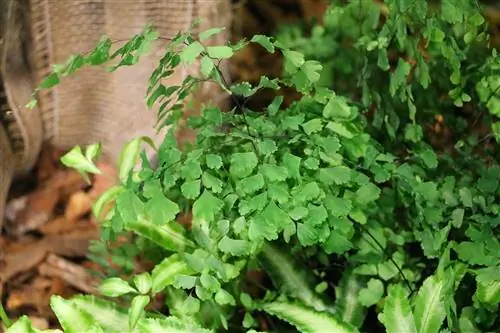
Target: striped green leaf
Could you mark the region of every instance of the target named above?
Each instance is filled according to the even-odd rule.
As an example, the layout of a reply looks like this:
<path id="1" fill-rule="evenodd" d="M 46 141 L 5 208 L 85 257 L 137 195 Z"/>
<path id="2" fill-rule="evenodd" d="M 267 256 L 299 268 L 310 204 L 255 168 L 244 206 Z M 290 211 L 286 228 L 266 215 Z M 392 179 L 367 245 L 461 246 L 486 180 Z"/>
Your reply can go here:
<path id="1" fill-rule="evenodd" d="M 358 329 L 349 324 L 342 321 L 336 315 L 325 312 L 319 312 L 298 303 L 291 303 L 276 301 L 277 302 L 265 303 L 260 306 L 260 309 L 283 320 L 296 327 L 301 333 L 355 333 L 359 332 Z"/>
<path id="2" fill-rule="evenodd" d="M 296 298 L 306 305 L 318 311 L 326 311 L 334 313 L 334 309 L 328 306 L 311 287 L 313 277 L 307 276 L 307 272 L 296 263 L 291 256 L 272 244 L 268 243 L 264 247 L 260 258 L 261 264 L 272 279 L 274 284 L 278 287 L 285 293 L 291 297 Z"/>
<path id="3" fill-rule="evenodd" d="M 417 329 L 419 333 L 438 333 L 446 316 L 446 309 L 444 299 L 445 280 L 439 279 L 437 275 L 434 275 L 427 278 L 420 289 L 415 299 L 414 308 L 414 315 Z"/>
<path id="4" fill-rule="evenodd" d="M 386 329 L 387 333 L 418 333 L 417 328 L 408 298 L 408 294 L 404 288 L 400 285 L 394 285 L 389 289 L 389 293 L 385 300 L 383 312 L 378 315 L 378 319 L 383 323 Z"/>
<path id="5" fill-rule="evenodd" d="M 344 272 L 338 286 L 335 289 L 336 300 L 335 307 L 337 313 L 342 320 L 349 323 L 354 326 L 360 328 L 366 318 L 367 308 L 363 306 L 359 300 L 358 294 L 360 290 L 364 288 L 365 284 L 365 280 L 362 276 L 354 274 L 351 268 L 344 271 Z"/>

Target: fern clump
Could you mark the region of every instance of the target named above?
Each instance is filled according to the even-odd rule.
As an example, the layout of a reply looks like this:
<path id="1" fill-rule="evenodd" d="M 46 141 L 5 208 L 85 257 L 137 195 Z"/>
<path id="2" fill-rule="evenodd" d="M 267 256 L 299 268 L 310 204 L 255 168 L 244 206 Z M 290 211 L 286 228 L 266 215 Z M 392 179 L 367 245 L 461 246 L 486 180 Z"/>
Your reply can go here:
<path id="1" fill-rule="evenodd" d="M 499 326 L 497 312 L 500 299 L 500 243 L 493 235 L 498 234 L 500 169 L 496 161 L 475 156 L 473 136 L 457 141 L 454 149 L 443 149 L 433 144 L 424 130 L 436 112 L 459 125 L 462 106 L 487 113 L 493 138 L 496 134 L 496 52 L 487 45 L 488 36 L 481 10 L 466 1 L 445 0 L 438 9 L 423 1 L 385 1 L 384 6 L 361 0 L 344 5 L 332 5 L 325 15 L 324 24 L 313 27 L 310 37 L 295 29 L 282 31 L 276 38 L 260 35 L 233 45 L 207 46 L 202 42 L 221 31 L 218 27 L 198 34 L 180 33 L 168 42 L 168 49 L 149 79 L 147 106 L 159 105 L 158 126 L 172 125 L 159 148 L 148 138 L 138 138 L 126 144 L 119 162 L 120 184 L 108 190 L 94 205 L 93 213 L 102 220 L 102 242 L 96 249 L 124 234 L 134 234 L 134 253 L 153 253 L 154 269 L 125 278 L 116 274 L 105 279 L 99 289 L 103 296 L 128 300 L 128 308 L 120 308 L 111 301 L 88 296 L 67 300 L 54 297 L 52 306 L 66 332 L 202 332 L 246 329 L 284 331 L 292 325 L 301 332 L 376 332 L 379 325 L 390 333 L 413 332 L 495 332 Z M 217 64 L 253 42 L 285 59 L 282 77 L 261 77 L 259 82 L 228 84 Z M 73 57 L 41 83 L 41 88 L 49 88 L 84 65 L 99 65 L 118 57 L 118 67 L 135 63 L 149 42 L 159 37 L 149 28 L 110 56 L 110 40 L 105 38 L 90 54 Z M 181 151 L 174 135 L 184 100 L 206 80 L 215 82 L 231 96 L 234 106 L 228 113 L 213 105 L 205 105 L 200 115 L 191 118 L 188 125 L 198 133 L 194 143 Z M 100 150 L 97 144 L 83 150 L 78 146 L 63 157 L 63 162 L 84 174 L 100 172 L 93 162 Z M 201 64 L 200 77 L 188 76 L 179 86 L 167 87 L 160 82 L 182 64 L 190 65 L 197 59 Z M 245 101 L 263 89 L 275 91 L 275 97 L 264 110 L 251 110 Z M 260 271 L 272 280 L 260 292 L 251 287 L 249 272 Z M 157 296 L 167 296 L 168 315 L 156 314 L 148 307 Z M 153 168 L 143 152 L 144 142 L 156 148 L 158 166 Z M 9 332 L 35 332 L 24 317 L 10 327 Z M 293 88 L 301 97 L 286 105 L 282 91 Z M 179 215 L 191 212 L 189 226 L 179 223 Z"/>

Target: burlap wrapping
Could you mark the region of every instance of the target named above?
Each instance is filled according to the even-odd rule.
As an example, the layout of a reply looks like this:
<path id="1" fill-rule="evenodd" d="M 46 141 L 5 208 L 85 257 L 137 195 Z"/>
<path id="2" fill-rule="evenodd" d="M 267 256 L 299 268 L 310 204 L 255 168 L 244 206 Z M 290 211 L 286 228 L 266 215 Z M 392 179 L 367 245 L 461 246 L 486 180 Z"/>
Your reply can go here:
<path id="1" fill-rule="evenodd" d="M 164 51 L 165 40 L 155 42 L 148 56 L 142 58 L 138 64 L 109 73 L 102 67 L 84 68 L 75 75 L 63 79 L 55 88 L 42 91 L 38 97 L 38 110 L 29 110 L 24 107 L 32 90 L 49 72 L 53 64 L 65 63 L 71 54 L 90 51 L 104 34 L 115 40 L 127 40 L 135 34 L 140 33 L 147 24 L 153 24 L 161 36 L 171 37 L 181 30 L 187 30 L 194 18 L 203 18 L 200 31 L 211 27 L 227 27 L 226 32 L 211 40 L 210 43 L 222 44 L 227 41 L 231 18 L 231 0 L 4 0 L 4 17 L 1 73 L 9 107 L 14 120 L 9 123 L 4 119 L 3 124 L 9 124 L 7 135 L 0 129 L 0 229 L 2 224 L 5 196 L 14 174 L 20 174 L 32 168 L 38 156 L 42 142 L 47 141 L 62 149 L 102 141 L 105 154 L 110 161 L 116 161 L 121 148 L 126 141 L 141 135 L 152 136 L 158 143 L 162 137 L 155 132 L 156 110 L 147 110 L 145 100 L 148 78 Z M 188 73 L 199 70 L 197 65 L 189 68 L 180 68 L 165 84 L 179 84 Z M 218 98 L 218 92 L 205 86 L 196 98 L 207 99 Z M 18 148 L 13 148 L 13 141 L 17 141 Z M 117 48 L 123 44 L 117 43 L 112 48 Z"/>

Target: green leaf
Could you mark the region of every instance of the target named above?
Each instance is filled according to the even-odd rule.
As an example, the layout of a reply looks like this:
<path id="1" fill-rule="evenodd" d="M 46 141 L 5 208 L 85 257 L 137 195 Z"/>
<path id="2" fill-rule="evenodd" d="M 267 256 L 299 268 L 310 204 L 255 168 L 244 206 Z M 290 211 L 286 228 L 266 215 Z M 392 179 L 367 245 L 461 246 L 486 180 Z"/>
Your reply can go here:
<path id="1" fill-rule="evenodd" d="M 234 256 L 243 256 L 247 254 L 250 248 L 250 244 L 246 241 L 244 240 L 232 239 L 226 236 L 225 236 L 219 241 L 218 246 L 219 250 L 220 250 L 225 253 L 229 253 Z"/>
<path id="2" fill-rule="evenodd" d="M 349 168 L 345 166 L 335 166 L 337 167 L 330 168 L 326 170 L 326 171 L 333 180 L 337 185 L 341 185 L 346 184 L 350 182 L 352 177 L 352 170 Z"/>
<path id="3" fill-rule="evenodd" d="M 362 326 L 365 320 L 367 312 L 366 307 L 362 306 L 358 296 L 359 291 L 363 288 L 364 282 L 364 278 L 358 274 L 354 274 L 352 269 L 348 269 L 343 272 L 340 282 L 335 288 L 336 301 L 334 307 L 336 309 L 339 316 L 342 320 L 358 328 Z"/>
<path id="4" fill-rule="evenodd" d="M 8 326 L 7 331 L 6 329 L 5 333 L 40 333 L 36 331 L 32 328 L 32 326 L 31 321 L 28 316 L 24 315 L 23 315 L 14 323 L 10 326 Z M 9 324 L 5 323 L 4 323 L 6 327 Z"/>
<path id="5" fill-rule="evenodd" d="M 357 329 L 346 323 L 341 321 L 337 316 L 323 312 L 317 312 L 300 304 L 292 303 L 288 303 L 276 301 L 271 303 L 265 303 L 260 306 L 262 310 L 283 320 L 295 326 L 300 332 L 307 333 L 324 333 L 328 332 L 343 333 L 354 333 L 359 332 Z M 403 330 L 398 333 L 404 332 Z"/>
<path id="6" fill-rule="evenodd" d="M 288 169 L 282 166 L 279 166 L 265 163 L 260 166 L 259 171 L 265 177 L 267 181 L 272 182 L 277 182 L 284 181 L 287 179 L 288 175 Z"/>
<path id="7" fill-rule="evenodd" d="M 228 304 L 233 306 L 237 303 L 236 302 L 233 296 L 225 290 L 221 288 L 216 293 L 214 298 L 216 302 L 220 305 L 228 305 Z"/>
<path id="8" fill-rule="evenodd" d="M 267 156 L 272 154 L 276 152 L 277 151 L 277 147 L 276 142 L 270 139 L 263 139 L 257 143 L 257 148 L 260 154 L 264 156 Z"/>
<path id="9" fill-rule="evenodd" d="M 155 224 L 143 219 L 126 223 L 126 229 L 154 242 L 161 247 L 169 251 L 183 251 L 187 248 L 194 248 L 194 243 L 186 237 L 184 228 L 173 220 L 171 223 L 164 225 L 159 225 Z"/>
<path id="10" fill-rule="evenodd" d="M 465 210 L 461 208 L 458 208 L 452 211 L 451 217 L 452 221 L 451 221 L 453 226 L 457 228 L 460 228 L 463 222 Z"/>
<path id="11" fill-rule="evenodd" d="M 259 173 L 255 174 L 255 175 L 242 179 L 236 183 L 236 187 L 237 193 L 239 193 L 243 194 L 243 196 L 252 194 L 264 187 L 264 177 Z"/>
<path id="12" fill-rule="evenodd" d="M 211 154 L 207 154 L 205 158 L 206 158 L 206 163 L 209 168 L 215 170 L 217 170 L 221 168 L 223 164 L 222 161 L 221 157 L 219 155 Z"/>
<path id="13" fill-rule="evenodd" d="M 304 223 L 297 223 L 297 236 L 302 246 L 308 246 L 313 245 L 317 243 L 319 238 L 318 230 L 312 225 Z"/>
<path id="14" fill-rule="evenodd" d="M 465 207 L 473 208 L 473 199 L 471 191 L 467 188 L 461 188 L 459 191 L 459 195 L 462 202 Z"/>
<path id="15" fill-rule="evenodd" d="M 285 249 L 281 249 L 271 243 L 266 243 L 260 255 L 260 261 L 263 266 L 272 279 L 274 284 L 284 293 L 290 296 L 298 299 L 306 305 L 318 311 L 327 311 L 332 313 L 336 310 L 328 307 L 320 297 L 311 287 L 310 282 L 313 278 L 311 272 L 301 269 L 302 265 L 300 261 L 294 259 Z"/>
<path id="16" fill-rule="evenodd" d="M 329 195 L 325 201 L 325 204 L 327 209 L 331 215 L 335 217 L 346 216 L 350 212 L 352 208 L 352 204 L 351 200 L 338 197 L 334 197 Z"/>
<path id="17" fill-rule="evenodd" d="M 368 183 L 359 188 L 356 192 L 356 201 L 361 204 L 366 204 L 372 202 L 376 200 L 380 197 L 381 191 L 377 186 L 372 183 Z"/>
<path id="18" fill-rule="evenodd" d="M 231 175 L 235 178 L 243 178 L 249 176 L 258 164 L 258 160 L 257 155 L 253 152 L 249 152 L 245 153 L 236 153 L 232 154 L 230 162 L 230 167 L 229 171 Z"/>
<path id="19" fill-rule="evenodd" d="M 446 309 L 444 288 L 446 282 L 442 280 L 435 275 L 426 278 L 415 299 L 414 310 L 416 325 L 418 332 L 427 333 L 436 333 L 440 332 L 440 329 L 446 316 Z"/>
<path id="20" fill-rule="evenodd" d="M 323 123 L 321 119 L 319 118 L 315 118 L 301 125 L 307 135 L 310 135 L 317 132 L 321 131 L 323 127 Z"/>
<path id="21" fill-rule="evenodd" d="M 254 35 L 251 40 L 251 42 L 257 43 L 259 44 L 267 50 L 268 52 L 273 53 L 274 53 L 275 49 L 274 45 L 271 40 L 271 38 L 263 35 Z"/>
<path id="22" fill-rule="evenodd" d="M 69 152 L 62 156 L 60 160 L 64 165 L 68 167 L 73 168 L 81 172 L 87 172 L 97 174 L 101 173 L 100 169 L 90 160 L 84 156 L 80 146 L 76 146 L 69 151 Z"/>
<path id="23" fill-rule="evenodd" d="M 141 294 L 146 294 L 150 291 L 152 284 L 152 280 L 150 275 L 146 272 L 134 276 L 133 281 L 136 288 Z"/>
<path id="24" fill-rule="evenodd" d="M 204 46 L 197 41 L 194 41 L 194 42 L 185 47 L 182 51 L 180 55 L 181 61 L 187 64 L 193 64 L 196 59 L 204 50 Z"/>
<path id="25" fill-rule="evenodd" d="M 201 58 L 200 65 L 200 70 L 202 74 L 205 78 L 208 78 L 212 72 L 214 70 L 215 66 L 212 59 L 207 56 L 205 56 Z"/>
<path id="26" fill-rule="evenodd" d="M 199 196 L 200 192 L 201 182 L 200 180 L 196 180 L 192 181 L 185 181 L 181 187 L 181 191 L 184 196 L 188 199 L 194 200 L 195 199 Z"/>
<path id="27" fill-rule="evenodd" d="M 124 295 L 128 293 L 135 293 L 137 292 L 134 288 L 130 286 L 128 282 L 116 277 L 112 277 L 102 281 L 98 288 L 99 292 L 104 295 L 110 297 L 118 297 Z"/>
<path id="28" fill-rule="evenodd" d="M 145 307 L 149 304 L 150 300 L 150 297 L 145 295 L 138 295 L 136 296 L 135 296 L 131 303 L 129 311 L 128 326 L 129 324 L 129 331 L 132 331 L 135 327 L 140 318 L 144 316 L 145 311 Z"/>
<path id="29" fill-rule="evenodd" d="M 222 209 L 224 205 L 224 201 L 216 197 L 208 190 L 204 190 L 202 194 L 195 202 L 192 209 L 193 213 L 193 217 L 196 219 L 200 219 L 209 222 L 215 221 L 217 215 Z"/>
<path id="30" fill-rule="evenodd" d="M 147 143 L 154 148 L 154 144 L 152 140 L 148 137 L 143 136 L 134 139 L 127 142 L 125 146 L 121 152 L 118 165 L 119 169 L 119 178 L 122 183 L 125 183 L 128 178 L 130 173 L 137 163 L 140 151 L 141 145 L 143 141 Z"/>
<path id="31" fill-rule="evenodd" d="M 378 319 L 383 323 L 388 333 L 399 333 L 403 332 L 408 333 L 418 333 L 414 318 L 408 298 L 408 294 L 401 285 L 397 284 L 398 285 L 392 285 L 389 289 L 388 295 L 385 300 L 383 311 L 378 315 Z"/>
<path id="32" fill-rule="evenodd" d="M 410 72 L 411 68 L 411 65 L 406 62 L 401 58 L 399 58 L 398 63 L 398 64 L 395 70 L 391 75 L 390 84 L 390 88 L 389 88 L 391 96 L 395 96 L 395 95 L 399 88 L 405 84 L 406 82 L 407 77 Z"/>
<path id="33" fill-rule="evenodd" d="M 50 303 L 51 307 L 65 332 L 70 333 L 92 332 L 98 325 L 94 323 L 92 319 L 92 315 L 88 313 L 77 307 L 69 301 L 64 299 L 56 294 L 51 297 Z"/>
<path id="34" fill-rule="evenodd" d="M 207 46 L 207 51 L 208 55 L 212 58 L 223 59 L 227 59 L 233 56 L 233 51 L 231 47 L 227 46 L 209 46 L 208 48 Z"/>
<path id="35" fill-rule="evenodd" d="M 185 261 L 184 262 L 178 254 L 173 254 L 168 257 L 154 267 L 151 274 L 152 281 L 152 285 L 151 290 L 153 294 L 156 294 L 164 289 L 168 286 L 173 284 L 177 275 L 185 275 L 189 274 L 191 270 L 188 267 Z"/>
<path id="36" fill-rule="evenodd" d="M 173 285 L 175 288 L 182 289 L 191 289 L 195 286 L 197 279 L 195 276 L 185 275 L 183 274 L 179 274 L 175 276 L 175 279 Z"/>
<path id="37" fill-rule="evenodd" d="M 382 282 L 377 279 L 373 278 L 368 281 L 367 286 L 359 291 L 359 300 L 362 305 L 368 307 L 377 304 L 384 294 L 384 286 Z"/>
<path id="38" fill-rule="evenodd" d="M 57 73 L 51 73 L 51 74 L 44 78 L 44 79 L 39 85 L 40 88 L 44 89 L 48 89 L 60 83 L 59 74 Z"/>
<path id="39" fill-rule="evenodd" d="M 288 50 L 283 50 L 283 54 L 286 60 L 288 60 L 291 64 L 297 68 L 301 67 L 305 62 L 304 55 L 301 53 L 296 51 Z"/>
<path id="40" fill-rule="evenodd" d="M 327 239 L 323 244 L 323 248 L 327 254 L 336 254 L 341 255 L 354 247 L 350 240 L 336 230 L 331 230 L 329 235 Z"/>
<path id="41" fill-rule="evenodd" d="M 343 124 L 336 122 L 329 122 L 325 127 L 337 134 L 348 139 L 350 139 L 354 137 L 354 134 L 346 128 Z"/>
<path id="42" fill-rule="evenodd" d="M 277 114 L 282 103 L 283 103 L 284 99 L 284 97 L 282 96 L 276 96 L 271 103 L 271 104 L 268 105 L 267 110 L 269 114 L 269 115 L 273 116 Z"/>
<path id="43" fill-rule="evenodd" d="M 215 35 L 220 33 L 226 29 L 224 28 L 212 28 L 210 29 L 209 29 L 200 33 L 199 36 L 200 41 L 203 41 L 208 39 Z"/>
<path id="44" fill-rule="evenodd" d="M 178 204 L 174 202 L 169 199 L 162 193 L 158 193 L 151 199 L 147 202 L 144 208 L 147 215 L 151 220 L 155 224 L 160 225 L 164 225 L 174 220 L 180 211 Z"/>
<path id="45" fill-rule="evenodd" d="M 339 118 L 349 118 L 351 115 L 351 109 L 343 98 L 336 96 L 332 96 L 329 100 L 325 107 L 323 111 L 323 117 L 336 120 Z"/>
<path id="46" fill-rule="evenodd" d="M 212 190 L 212 192 L 216 193 L 220 193 L 222 191 L 224 183 L 218 178 L 213 175 L 209 172 L 205 171 L 202 175 L 202 179 L 203 185 L 204 186 Z"/>

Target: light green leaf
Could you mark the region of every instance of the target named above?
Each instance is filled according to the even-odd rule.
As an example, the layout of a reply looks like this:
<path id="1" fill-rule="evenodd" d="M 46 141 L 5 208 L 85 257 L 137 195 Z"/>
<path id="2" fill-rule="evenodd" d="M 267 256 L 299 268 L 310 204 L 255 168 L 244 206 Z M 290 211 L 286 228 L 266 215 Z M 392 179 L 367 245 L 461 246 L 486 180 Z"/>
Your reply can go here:
<path id="1" fill-rule="evenodd" d="M 359 291 L 359 300 L 362 305 L 368 307 L 377 304 L 384 294 L 384 286 L 382 282 L 378 279 L 373 278 L 368 281 L 367 286 Z"/>
<path id="2" fill-rule="evenodd" d="M 354 274 L 352 269 L 348 269 L 343 272 L 341 280 L 335 289 L 336 300 L 334 307 L 342 320 L 358 328 L 362 326 L 365 319 L 366 318 L 367 308 L 362 305 L 359 299 L 358 294 L 365 284 L 364 277 L 357 274 Z"/>
<path id="3" fill-rule="evenodd" d="M 270 37 L 262 35 L 254 35 L 251 40 L 251 42 L 257 43 L 259 44 L 267 50 L 268 52 L 273 53 L 274 53 L 275 49 L 274 45 L 272 42 Z"/>
<path id="4" fill-rule="evenodd" d="M 149 304 L 150 300 L 150 297 L 146 295 L 138 295 L 136 296 L 135 296 L 131 303 L 129 311 L 128 326 L 129 324 L 129 331 L 132 331 L 135 327 L 140 318 L 144 316 L 145 311 L 145 307 Z"/>
<path id="5" fill-rule="evenodd" d="M 118 165 L 119 169 L 119 178 L 122 183 L 126 182 L 130 174 L 130 173 L 137 163 L 139 155 L 142 142 L 148 143 L 152 148 L 156 149 L 153 142 L 150 137 L 142 136 L 134 139 L 126 143 L 125 146 L 121 152 Z"/>
<path id="6" fill-rule="evenodd" d="M 233 296 L 225 290 L 221 288 L 216 293 L 214 298 L 217 303 L 221 305 L 228 305 L 228 304 L 233 306 L 237 303 L 236 302 Z"/>
<path id="7" fill-rule="evenodd" d="M 187 64 L 193 64 L 195 60 L 204 50 L 204 48 L 202 44 L 197 41 L 194 41 L 194 42 L 185 47 L 182 51 L 180 55 L 181 61 Z"/>
<path id="8" fill-rule="evenodd" d="M 326 126 L 326 128 L 346 138 L 350 139 L 354 137 L 353 133 L 346 128 L 343 124 L 336 122 L 329 122 Z"/>
<path id="9" fill-rule="evenodd" d="M 220 193 L 222 190 L 224 183 L 218 178 L 213 175 L 209 172 L 205 171 L 202 175 L 202 181 L 204 186 L 210 189 L 215 193 Z"/>
<path id="10" fill-rule="evenodd" d="M 286 60 L 288 60 L 291 64 L 297 68 L 301 67 L 305 62 L 304 55 L 301 53 L 296 51 L 288 50 L 283 50 L 283 54 Z"/>
<path id="11" fill-rule="evenodd" d="M 323 111 L 323 117 L 338 120 L 338 118 L 347 118 L 351 116 L 351 109 L 343 98 L 336 96 L 332 96 L 329 100 L 325 107 Z"/>
<path id="12" fill-rule="evenodd" d="M 226 29 L 224 28 L 212 28 L 210 29 L 209 29 L 200 33 L 199 36 L 200 41 L 203 41 L 210 38 L 215 35 L 220 33 Z"/>
<path id="13" fill-rule="evenodd" d="M 229 253 L 234 256 L 243 256 L 249 253 L 250 245 L 247 241 L 244 240 L 232 239 L 226 236 L 225 236 L 219 241 L 218 246 L 219 250 L 220 250 L 225 253 Z"/>
<path id="14" fill-rule="evenodd" d="M 160 225 L 164 225 L 174 220 L 180 211 L 178 204 L 174 202 L 169 199 L 162 193 L 157 193 L 154 197 L 147 202 L 144 208 L 145 212 L 154 224 Z"/>
<path id="15" fill-rule="evenodd" d="M 222 59 L 226 59 L 230 58 L 233 54 L 233 51 L 231 47 L 227 46 L 209 46 L 208 48 L 207 46 L 207 51 L 208 55 L 212 58 Z"/>
<path id="16" fill-rule="evenodd" d="M 411 65 L 403 60 L 402 58 L 399 58 L 398 64 L 395 71 L 391 74 L 390 85 L 390 89 L 389 89 L 392 96 L 396 96 L 395 95 L 399 88 L 405 84 L 406 83 L 406 79 L 411 69 Z"/>
<path id="17" fill-rule="evenodd" d="M 356 328 L 342 321 L 335 315 L 324 312 L 318 312 L 299 304 L 281 302 L 277 301 L 270 303 L 265 303 L 261 305 L 261 309 L 268 313 L 277 317 L 295 326 L 300 332 L 307 333 L 321 333 L 332 332 L 339 333 L 355 333 L 359 332 Z"/>
<path id="18" fill-rule="evenodd" d="M 208 190 L 204 190 L 202 194 L 195 202 L 192 209 L 194 218 L 204 220 L 208 222 L 211 222 L 215 220 L 217 215 L 222 209 L 224 206 L 224 201 L 216 197 Z"/>
<path id="19" fill-rule="evenodd" d="M 212 59 L 207 56 L 205 56 L 201 58 L 200 65 L 200 70 L 202 74 L 205 78 L 208 78 L 212 72 L 214 70 L 215 66 Z"/>
<path id="20" fill-rule="evenodd" d="M 207 166 L 211 169 L 218 170 L 223 165 L 221 157 L 219 155 L 211 154 L 207 154 L 206 157 L 206 162 Z"/>
<path id="21" fill-rule="evenodd" d="M 236 187 L 237 193 L 239 193 L 245 195 L 249 195 L 254 193 L 261 189 L 264 185 L 264 177 L 259 173 L 255 174 L 255 175 L 242 179 L 236 183 Z"/>
<path id="22" fill-rule="evenodd" d="M 243 178 L 249 176 L 257 165 L 258 161 L 257 155 L 253 152 L 248 152 L 244 153 L 236 153 L 232 154 L 230 162 L 230 167 L 229 171 L 231 175 L 235 178 Z"/>
<path id="23" fill-rule="evenodd" d="M 81 172 L 87 172 L 95 174 L 100 174 L 101 172 L 99 168 L 90 160 L 84 156 L 80 146 L 76 146 L 67 153 L 65 154 L 60 159 L 63 164 L 68 167 L 73 168 Z"/>
<path id="24" fill-rule="evenodd" d="M 408 298 L 408 294 L 401 285 L 397 284 L 398 285 L 392 285 L 389 289 L 388 295 L 385 300 L 383 311 L 378 315 L 378 319 L 383 323 L 388 333 L 418 333 L 414 318 Z"/>
<path id="25" fill-rule="evenodd" d="M 153 294 L 156 294 L 164 289 L 175 281 L 175 277 L 180 274 L 184 275 L 188 275 L 191 271 L 188 267 L 185 261 L 184 262 L 178 254 L 173 254 L 168 257 L 154 267 L 151 274 L 152 282 L 152 286 L 151 290 Z"/>
<path id="26" fill-rule="evenodd" d="M 301 125 L 307 135 L 310 135 L 316 132 L 317 132 L 321 131 L 323 127 L 323 123 L 321 119 L 320 118 L 316 118 L 302 124 Z"/>
<path id="27" fill-rule="evenodd" d="M 147 294 L 150 290 L 152 285 L 152 281 L 151 277 L 148 272 L 145 272 L 134 276 L 133 280 L 134 284 L 138 291 L 142 294 Z"/>
<path id="28" fill-rule="evenodd" d="M 69 301 L 57 295 L 53 295 L 51 298 L 50 303 L 52 309 L 56 315 L 65 333 L 72 333 L 91 332 L 98 326 L 93 320 L 92 316 L 88 313 L 79 308 L 73 304 Z"/>
<path id="29" fill-rule="evenodd" d="M 414 313 L 417 329 L 419 333 L 436 333 L 440 332 L 440 329 L 446 316 L 446 309 L 444 289 L 447 282 L 440 279 L 435 275 L 432 275 L 425 280 L 415 299 L 414 308 Z"/>
<path id="30" fill-rule="evenodd" d="M 368 183 L 359 188 L 356 192 L 356 201 L 361 204 L 366 204 L 372 202 L 376 200 L 380 197 L 381 191 L 377 186 L 372 183 Z"/>
<path id="31" fill-rule="evenodd" d="M 137 292 L 134 288 L 129 285 L 129 283 L 117 277 L 112 277 L 102 281 L 98 288 L 99 292 L 104 295 L 110 297 L 118 297 L 124 295 L 128 293 L 135 293 Z"/>
<path id="32" fill-rule="evenodd" d="M 195 199 L 199 196 L 200 192 L 201 181 L 200 180 L 196 180 L 192 181 L 185 181 L 181 187 L 181 191 L 184 196 L 188 199 L 194 200 Z"/>

